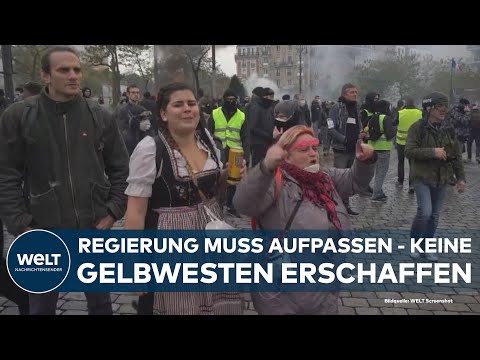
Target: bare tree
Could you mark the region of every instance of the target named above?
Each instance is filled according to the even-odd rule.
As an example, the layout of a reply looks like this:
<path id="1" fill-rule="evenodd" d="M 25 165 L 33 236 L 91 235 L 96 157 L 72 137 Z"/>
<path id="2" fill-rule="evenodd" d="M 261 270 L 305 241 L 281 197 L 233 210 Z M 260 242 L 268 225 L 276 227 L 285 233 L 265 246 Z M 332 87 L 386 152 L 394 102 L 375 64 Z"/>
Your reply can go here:
<path id="1" fill-rule="evenodd" d="M 18 83 L 33 81 L 40 81 L 40 76 L 41 58 L 48 48 L 48 45 L 14 45 L 12 48 L 12 57 L 14 69 L 16 79 Z"/>
<path id="2" fill-rule="evenodd" d="M 148 87 L 149 83 L 153 78 L 154 65 L 153 52 L 153 45 L 146 45 L 144 51 L 138 51 L 138 49 L 134 49 L 130 48 L 125 49 L 126 53 L 130 55 L 129 61 L 133 71 L 139 73 L 145 84 L 145 91 L 148 91 Z"/>
<path id="3" fill-rule="evenodd" d="M 208 53 L 210 49 L 210 45 L 191 45 L 187 46 L 180 46 L 180 48 L 184 53 L 190 63 L 195 82 L 194 87 L 195 85 L 195 93 L 197 93 L 200 87 L 199 82 L 199 71 L 204 70 L 208 62 Z"/>
<path id="4" fill-rule="evenodd" d="M 133 54 L 140 53 L 148 48 L 148 45 L 89 45 L 85 47 L 84 60 L 89 64 L 93 66 L 102 66 L 107 67 L 112 74 L 112 92 L 113 104 L 118 104 L 120 97 L 120 82 L 121 78 L 120 65 L 127 66 L 131 63 Z"/>

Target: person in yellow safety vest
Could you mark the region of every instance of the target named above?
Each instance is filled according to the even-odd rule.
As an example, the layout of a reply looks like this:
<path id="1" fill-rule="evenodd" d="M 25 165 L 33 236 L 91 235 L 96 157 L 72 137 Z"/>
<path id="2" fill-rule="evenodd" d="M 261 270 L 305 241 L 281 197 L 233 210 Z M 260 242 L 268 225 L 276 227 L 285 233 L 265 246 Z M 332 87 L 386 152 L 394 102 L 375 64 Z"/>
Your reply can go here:
<path id="1" fill-rule="evenodd" d="M 404 178 L 404 170 L 405 150 L 406 140 L 409 128 L 416 122 L 422 118 L 422 111 L 416 108 L 414 104 L 414 99 L 409 97 L 405 101 L 405 107 L 398 112 L 398 117 L 394 123 L 397 127 L 396 143 L 398 158 L 398 166 L 397 173 L 398 179 L 397 186 L 403 186 Z M 411 178 L 409 175 L 409 193 L 413 194 L 414 190 L 411 182 Z M 410 166 L 410 159 L 409 164 Z"/>
<path id="2" fill-rule="evenodd" d="M 221 159 L 224 165 L 228 160 L 229 149 L 233 147 L 243 148 L 244 154 L 244 158 L 247 162 L 247 167 L 250 156 L 248 142 L 248 129 L 245 120 L 245 114 L 238 108 L 237 95 L 232 89 L 227 89 L 223 95 L 223 105 L 213 110 L 209 121 L 208 128 L 211 133 L 222 142 L 223 147 Z M 235 193 L 236 185 L 228 185 L 226 193 L 226 202 L 227 210 L 232 216 L 239 217 L 232 204 L 232 200 Z"/>
<path id="3" fill-rule="evenodd" d="M 371 199 L 374 202 L 385 202 L 387 198 L 382 189 L 384 181 L 388 171 L 389 165 L 390 153 L 396 132 L 396 128 L 393 124 L 393 118 L 390 109 L 390 103 L 385 100 L 380 100 L 375 102 L 374 107 L 375 112 L 372 121 L 378 119 L 379 128 L 381 136 L 374 140 L 370 138 L 367 144 L 371 145 L 376 152 L 378 157 L 375 167 L 375 174 L 373 182 L 373 193 Z"/>

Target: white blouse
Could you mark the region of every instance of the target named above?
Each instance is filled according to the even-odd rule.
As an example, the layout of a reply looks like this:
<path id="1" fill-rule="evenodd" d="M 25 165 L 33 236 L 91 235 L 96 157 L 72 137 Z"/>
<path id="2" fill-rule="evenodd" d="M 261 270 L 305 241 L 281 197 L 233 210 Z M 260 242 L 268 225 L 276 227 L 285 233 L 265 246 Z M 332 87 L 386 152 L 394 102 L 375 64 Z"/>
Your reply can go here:
<path id="1" fill-rule="evenodd" d="M 130 158 L 129 167 L 129 175 L 127 179 L 128 186 L 124 194 L 131 196 L 149 198 L 152 194 L 152 186 L 159 174 L 157 173 L 155 157 L 156 157 L 156 146 L 155 141 L 152 137 L 147 136 L 138 143 Z M 189 177 L 186 160 L 179 151 L 173 149 L 174 159 L 172 159 L 172 166 L 177 165 L 178 176 L 182 178 Z M 208 153 L 207 160 L 202 171 L 213 170 L 217 168 L 217 164 L 210 151 L 207 145 L 196 134 L 197 144 L 198 148 Z M 220 159 L 220 152 L 216 147 L 210 133 L 206 130 L 209 137 L 214 147 L 217 159 Z M 220 169 L 224 165 L 219 161 Z"/>

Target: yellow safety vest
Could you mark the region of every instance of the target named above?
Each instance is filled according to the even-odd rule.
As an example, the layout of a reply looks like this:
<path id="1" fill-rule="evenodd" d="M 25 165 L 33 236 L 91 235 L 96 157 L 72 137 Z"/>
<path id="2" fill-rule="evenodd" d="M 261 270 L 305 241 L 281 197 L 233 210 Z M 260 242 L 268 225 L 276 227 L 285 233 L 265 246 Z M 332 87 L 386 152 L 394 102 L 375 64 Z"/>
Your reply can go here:
<path id="1" fill-rule="evenodd" d="M 223 147 L 242 147 L 242 144 L 240 135 L 240 131 L 245 121 L 245 114 L 241 110 L 237 109 L 233 116 L 227 121 L 221 107 L 213 110 L 212 114 L 214 122 L 215 128 L 215 134 L 222 142 Z"/>
<path id="2" fill-rule="evenodd" d="M 366 109 L 361 109 L 366 112 L 368 118 L 370 118 L 373 114 L 374 113 L 370 112 Z M 363 129 L 363 132 L 368 132 L 368 125 L 366 125 Z M 368 120 L 367 123 L 368 124 Z"/>
<path id="3" fill-rule="evenodd" d="M 401 145 L 405 145 L 409 128 L 413 124 L 417 121 L 422 118 L 422 114 L 421 110 L 412 108 L 413 109 L 403 109 L 399 111 L 399 121 L 396 138 L 396 142 Z"/>
<path id="4" fill-rule="evenodd" d="M 385 116 L 384 114 L 380 114 L 379 117 L 379 122 L 380 130 L 383 134 L 375 141 L 369 140 L 368 143 L 369 144 L 375 149 L 373 150 L 382 150 L 384 151 L 391 150 L 393 141 L 392 140 L 388 141 L 385 136 L 383 123 Z"/>

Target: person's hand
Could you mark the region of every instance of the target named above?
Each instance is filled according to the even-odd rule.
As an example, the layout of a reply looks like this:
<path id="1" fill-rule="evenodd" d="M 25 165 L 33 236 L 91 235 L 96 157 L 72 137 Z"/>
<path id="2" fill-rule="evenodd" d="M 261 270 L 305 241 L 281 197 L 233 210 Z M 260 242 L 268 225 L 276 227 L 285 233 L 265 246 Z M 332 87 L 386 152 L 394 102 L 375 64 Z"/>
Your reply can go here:
<path id="1" fill-rule="evenodd" d="M 359 136 L 358 138 L 361 140 L 363 140 L 367 137 L 367 133 L 365 132 L 361 132 L 360 131 Z"/>
<path id="2" fill-rule="evenodd" d="M 360 161 L 365 161 L 371 159 L 374 155 L 374 150 L 372 146 L 364 143 L 360 140 L 358 140 L 356 146 L 356 158 Z"/>
<path id="3" fill-rule="evenodd" d="M 282 135 L 283 133 L 283 129 L 282 127 L 279 131 L 278 129 L 275 125 L 273 131 L 273 138 L 276 139 Z"/>
<path id="4" fill-rule="evenodd" d="M 287 155 L 288 154 L 280 145 L 276 144 L 275 144 L 269 148 L 263 161 L 266 168 L 268 170 L 273 172 L 275 169 Z"/>
<path id="5" fill-rule="evenodd" d="M 243 177 L 246 172 L 247 168 L 247 164 L 245 159 L 242 159 L 242 164 L 240 168 L 240 176 Z M 226 164 L 225 162 L 225 170 L 226 168 L 228 172 L 229 163 L 228 161 Z"/>
<path id="6" fill-rule="evenodd" d="M 245 174 L 247 170 L 247 163 L 245 159 L 242 160 L 242 165 L 240 169 L 240 174 L 242 178 Z"/>
<path id="7" fill-rule="evenodd" d="M 441 148 L 434 148 L 434 154 L 435 158 L 442 160 L 446 160 L 447 156 L 447 154 L 444 148 L 443 147 Z"/>
<path id="8" fill-rule="evenodd" d="M 101 230 L 107 230 L 111 229 L 111 228 L 115 222 L 115 220 L 111 215 L 107 215 L 98 221 L 96 225 L 96 229 Z"/>
<path id="9" fill-rule="evenodd" d="M 464 181 L 462 180 L 458 180 L 460 181 L 457 181 L 456 185 L 456 189 L 458 192 L 459 193 L 463 193 L 465 191 L 465 187 L 466 185 Z"/>

